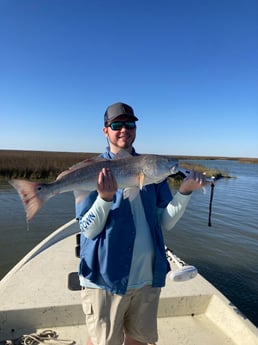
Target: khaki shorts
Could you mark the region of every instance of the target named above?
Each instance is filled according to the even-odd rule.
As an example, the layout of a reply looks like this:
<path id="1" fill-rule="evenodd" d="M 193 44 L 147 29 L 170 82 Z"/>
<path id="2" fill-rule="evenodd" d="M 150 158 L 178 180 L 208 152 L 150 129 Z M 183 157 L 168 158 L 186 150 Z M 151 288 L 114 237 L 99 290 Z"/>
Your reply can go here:
<path id="1" fill-rule="evenodd" d="M 158 337 L 157 332 L 157 313 L 160 293 L 161 289 L 148 286 L 142 288 L 129 290 L 125 295 L 119 295 L 113 294 L 105 290 L 99 289 L 86 288 L 81 291 L 82 302 L 83 310 L 86 316 L 86 322 L 89 335 L 94 345 L 121 345 L 124 341 L 124 332 L 132 338 L 140 342 L 147 343 L 155 343 Z"/>

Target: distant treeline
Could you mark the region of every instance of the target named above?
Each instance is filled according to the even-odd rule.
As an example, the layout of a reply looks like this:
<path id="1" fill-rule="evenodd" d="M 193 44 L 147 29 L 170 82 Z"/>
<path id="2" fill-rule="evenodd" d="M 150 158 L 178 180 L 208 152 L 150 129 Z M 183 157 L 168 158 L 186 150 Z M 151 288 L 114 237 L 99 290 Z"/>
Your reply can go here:
<path id="1" fill-rule="evenodd" d="M 7 180 L 11 178 L 22 178 L 38 180 L 55 179 L 59 173 L 69 168 L 74 164 L 91 157 L 99 155 L 96 153 L 84 153 L 62 152 L 40 151 L 0 150 L 0 178 Z M 216 170 L 207 169 L 206 167 L 194 163 L 190 164 L 182 162 L 180 165 L 187 169 L 194 169 L 201 172 L 206 171 L 208 176 L 215 176 L 216 178 L 225 177 L 224 173 Z M 182 161 L 183 160 L 190 159 L 194 160 L 201 159 L 207 160 L 212 159 L 223 159 L 232 160 L 233 158 L 217 157 L 218 158 L 212 157 L 174 156 Z M 258 163 L 258 159 L 238 158 L 234 158 L 242 162 L 249 162 Z"/>

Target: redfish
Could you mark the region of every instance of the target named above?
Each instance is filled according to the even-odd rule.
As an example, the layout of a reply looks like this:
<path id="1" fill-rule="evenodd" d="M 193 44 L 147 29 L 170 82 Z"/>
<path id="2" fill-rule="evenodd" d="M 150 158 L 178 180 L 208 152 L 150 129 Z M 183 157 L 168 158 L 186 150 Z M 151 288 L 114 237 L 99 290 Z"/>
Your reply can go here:
<path id="1" fill-rule="evenodd" d="M 154 183 L 158 183 L 164 180 L 170 175 L 176 174 L 178 170 L 178 160 L 160 155 L 143 155 L 133 156 L 129 154 L 116 154 L 117 158 L 109 160 L 98 157 L 93 159 L 89 159 L 76 164 L 69 169 L 61 173 L 54 182 L 47 183 L 33 182 L 28 180 L 16 179 L 10 180 L 9 183 L 16 189 L 20 196 L 24 206 L 27 221 L 31 220 L 45 202 L 49 199 L 61 193 L 73 191 L 76 198 L 76 202 L 80 202 L 89 192 L 96 190 L 97 186 L 97 178 L 100 171 L 105 167 L 109 169 L 116 179 L 118 188 L 125 190 L 124 197 L 130 197 L 130 193 L 134 191 L 131 195 L 135 192 L 136 189 L 140 190 L 143 186 Z"/>

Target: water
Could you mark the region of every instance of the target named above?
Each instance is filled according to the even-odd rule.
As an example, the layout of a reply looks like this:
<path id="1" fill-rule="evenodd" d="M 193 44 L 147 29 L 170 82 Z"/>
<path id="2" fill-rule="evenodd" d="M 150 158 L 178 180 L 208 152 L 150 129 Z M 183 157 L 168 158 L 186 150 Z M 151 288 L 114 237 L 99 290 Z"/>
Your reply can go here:
<path id="1" fill-rule="evenodd" d="M 208 214 L 210 195 L 209 185 L 206 189 L 206 193 L 199 191 L 194 193 L 183 217 L 172 231 L 164 234 L 167 245 L 173 249 L 175 253 L 188 263 L 196 266 L 201 274 L 213 284 L 237 306 L 254 324 L 258 327 L 258 199 L 257 195 L 258 179 L 258 165 L 239 163 L 235 161 L 218 160 L 214 161 L 195 161 L 196 163 L 226 171 L 235 178 L 218 180 L 215 184 L 211 222 L 213 226 L 208 227 Z M 29 232 L 27 229 L 23 207 L 15 190 L 3 184 L 0 187 L 0 234 L 1 238 L 0 265 L 0 278 L 25 255 L 28 251 L 59 226 L 74 217 L 74 202 L 72 194 L 68 193 L 56 197 L 48 201 L 30 223 Z"/>

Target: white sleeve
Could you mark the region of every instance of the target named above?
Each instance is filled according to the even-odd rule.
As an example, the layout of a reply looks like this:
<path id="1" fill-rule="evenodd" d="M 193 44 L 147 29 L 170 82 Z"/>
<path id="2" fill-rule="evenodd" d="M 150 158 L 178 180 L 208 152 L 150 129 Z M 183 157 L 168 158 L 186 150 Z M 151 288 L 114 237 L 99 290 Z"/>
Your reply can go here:
<path id="1" fill-rule="evenodd" d="M 172 200 L 163 211 L 160 217 L 161 226 L 163 230 L 171 230 L 182 216 L 184 213 L 190 199 L 191 195 L 184 195 L 179 192 L 177 192 Z"/>
<path id="2" fill-rule="evenodd" d="M 105 225 L 110 209 L 112 205 L 112 201 L 110 202 L 105 201 L 101 198 L 98 195 L 97 197 L 91 208 L 82 216 L 79 222 L 81 231 L 87 238 L 91 239 L 97 236 L 103 229 Z"/>

